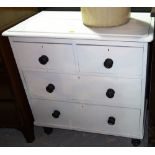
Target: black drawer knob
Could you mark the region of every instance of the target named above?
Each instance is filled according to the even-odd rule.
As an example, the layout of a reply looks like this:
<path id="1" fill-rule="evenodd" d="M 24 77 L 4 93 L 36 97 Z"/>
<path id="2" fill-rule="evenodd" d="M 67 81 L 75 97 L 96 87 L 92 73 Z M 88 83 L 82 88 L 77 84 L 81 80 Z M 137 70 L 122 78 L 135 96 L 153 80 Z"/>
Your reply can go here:
<path id="1" fill-rule="evenodd" d="M 55 86 L 52 84 L 48 84 L 47 88 L 46 86 L 46 90 L 48 93 L 52 93 L 55 89 Z"/>
<path id="2" fill-rule="evenodd" d="M 47 64 L 48 60 L 49 62 L 49 58 L 45 55 L 41 55 L 43 56 L 39 57 L 39 59 L 38 59 L 40 63 L 40 64 L 44 65 Z"/>
<path id="3" fill-rule="evenodd" d="M 115 93 L 116 92 L 112 89 L 108 89 L 106 93 L 106 96 L 109 98 L 113 98 Z"/>
<path id="4" fill-rule="evenodd" d="M 108 119 L 108 124 L 110 125 L 114 125 L 115 123 L 115 118 L 112 116 L 111 115 Z"/>
<path id="5" fill-rule="evenodd" d="M 107 58 L 104 62 L 104 64 L 105 68 L 109 69 L 110 68 L 113 66 L 113 60 L 109 58 Z"/>
<path id="6" fill-rule="evenodd" d="M 54 112 L 52 114 L 53 118 L 59 118 L 60 114 L 60 111 L 56 110 L 54 110 Z"/>

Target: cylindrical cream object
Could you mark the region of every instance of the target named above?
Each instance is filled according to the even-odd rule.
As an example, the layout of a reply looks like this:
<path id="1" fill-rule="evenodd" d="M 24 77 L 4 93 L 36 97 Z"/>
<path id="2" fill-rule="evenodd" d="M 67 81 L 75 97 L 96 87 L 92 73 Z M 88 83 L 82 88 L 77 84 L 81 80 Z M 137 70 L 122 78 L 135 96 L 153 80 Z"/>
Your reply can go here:
<path id="1" fill-rule="evenodd" d="M 107 27 L 118 26 L 127 23 L 129 19 L 130 15 L 130 7 L 81 7 L 81 8 L 83 23 L 88 26 L 95 27 Z"/>

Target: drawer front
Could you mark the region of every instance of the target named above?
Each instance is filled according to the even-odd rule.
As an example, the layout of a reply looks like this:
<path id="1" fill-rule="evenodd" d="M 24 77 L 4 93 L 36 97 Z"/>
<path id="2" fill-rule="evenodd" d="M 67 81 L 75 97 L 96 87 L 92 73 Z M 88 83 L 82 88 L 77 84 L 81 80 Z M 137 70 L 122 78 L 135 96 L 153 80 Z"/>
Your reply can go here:
<path id="1" fill-rule="evenodd" d="M 74 72 L 75 70 L 74 56 L 72 48 L 72 45 L 68 44 L 50 44 L 32 43 L 13 43 L 13 50 L 20 66 L 24 69 L 48 69 L 56 71 L 69 72 Z"/>
<path id="2" fill-rule="evenodd" d="M 32 111 L 34 117 L 35 123 L 40 124 L 46 124 L 50 126 L 51 125 L 58 127 L 63 127 L 61 128 L 67 127 L 65 128 L 70 128 L 71 124 L 71 117 L 74 116 L 74 109 L 69 110 L 67 104 L 67 103 L 56 102 L 54 101 L 40 100 L 36 100 L 34 99 L 30 101 L 30 104 Z M 55 110 L 56 111 L 61 113 L 57 114 L 57 119 L 54 114 Z M 72 104 L 70 108 L 74 107 L 72 106 Z"/>
<path id="3" fill-rule="evenodd" d="M 95 104 L 113 106 L 134 107 L 139 108 L 141 103 L 141 80 L 137 79 L 126 79 L 103 77 L 92 77 L 86 76 L 66 75 L 50 73 L 35 72 L 35 73 L 30 72 L 26 72 L 25 75 L 29 90 L 29 92 L 32 98 L 47 99 L 53 99 L 63 101 L 71 101 L 91 104 Z"/>
<path id="4" fill-rule="evenodd" d="M 51 126 L 52 127 L 59 127 L 84 131 L 100 133 L 104 133 L 114 135 L 120 135 L 130 137 L 138 137 L 139 135 L 139 125 L 140 111 L 138 110 L 122 108 L 116 108 L 101 106 L 93 106 L 83 105 L 71 103 L 61 102 L 42 100 L 31 100 L 31 106 L 35 120 L 35 124 Z M 56 114 L 57 111 L 57 116 Z M 59 116 L 58 114 L 59 111 Z"/>
<path id="5" fill-rule="evenodd" d="M 76 118 L 73 120 L 72 119 L 72 124 L 73 128 L 78 128 L 79 126 L 82 130 L 96 132 L 100 133 L 104 133 L 114 135 L 118 135 L 130 137 L 139 136 L 139 124 L 140 114 L 140 110 L 131 109 L 123 108 L 117 108 L 102 106 L 92 106 L 84 105 L 82 111 L 80 114 L 80 116 L 74 116 L 74 117 L 78 117 L 78 119 Z"/>
<path id="6" fill-rule="evenodd" d="M 97 46 L 90 46 L 82 45 L 78 45 L 77 47 L 79 64 L 80 70 L 81 72 L 94 73 L 98 73 L 117 74 L 121 74 L 125 76 L 128 75 L 141 75 L 142 71 L 142 64 L 143 48 L 120 47 Z"/>

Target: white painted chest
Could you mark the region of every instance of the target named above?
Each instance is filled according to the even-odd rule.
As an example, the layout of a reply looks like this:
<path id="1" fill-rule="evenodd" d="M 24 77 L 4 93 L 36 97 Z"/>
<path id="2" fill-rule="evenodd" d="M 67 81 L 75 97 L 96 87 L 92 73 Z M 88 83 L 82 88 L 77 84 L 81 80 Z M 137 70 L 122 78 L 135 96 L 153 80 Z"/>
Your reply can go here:
<path id="1" fill-rule="evenodd" d="M 153 37 L 153 20 L 148 13 L 132 13 L 129 23 L 122 26 L 111 28 L 90 28 L 83 25 L 80 12 L 48 12 L 44 11 L 36 15 L 8 30 L 3 33 L 4 36 L 8 36 L 12 47 L 13 52 L 20 74 L 35 120 L 35 125 L 47 127 L 52 127 L 70 129 L 120 136 L 142 139 L 143 138 L 145 115 L 145 93 L 147 69 L 148 47 L 148 42 L 152 41 Z"/>

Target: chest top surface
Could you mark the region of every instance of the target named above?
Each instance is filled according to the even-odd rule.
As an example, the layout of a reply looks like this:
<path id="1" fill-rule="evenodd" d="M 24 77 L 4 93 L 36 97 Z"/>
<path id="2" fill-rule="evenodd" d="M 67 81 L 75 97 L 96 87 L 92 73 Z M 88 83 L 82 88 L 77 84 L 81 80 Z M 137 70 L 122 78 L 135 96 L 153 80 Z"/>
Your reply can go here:
<path id="1" fill-rule="evenodd" d="M 150 13 L 131 13 L 130 17 L 129 22 L 123 25 L 115 27 L 105 28 L 94 28 L 85 26 L 82 21 L 82 16 L 80 12 L 62 11 L 43 11 L 39 13 L 11 28 L 1 34 L 4 36 L 23 37 L 35 37 L 62 38 L 82 39 L 107 40 L 131 41 L 140 42 L 149 42 L 153 40 L 154 18 L 150 17 Z"/>

